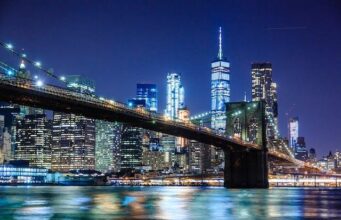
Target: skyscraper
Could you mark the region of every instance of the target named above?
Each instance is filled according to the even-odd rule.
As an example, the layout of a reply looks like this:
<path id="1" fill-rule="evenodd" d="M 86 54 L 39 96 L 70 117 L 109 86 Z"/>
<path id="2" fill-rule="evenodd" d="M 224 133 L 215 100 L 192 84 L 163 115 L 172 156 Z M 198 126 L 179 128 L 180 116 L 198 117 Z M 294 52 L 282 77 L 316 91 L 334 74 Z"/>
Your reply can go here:
<path id="1" fill-rule="evenodd" d="M 121 170 L 128 170 L 136 168 L 142 165 L 142 151 L 143 153 L 142 144 L 142 128 L 132 127 L 128 125 L 124 125 L 123 128 L 122 137 L 120 146 L 121 154 Z"/>
<path id="2" fill-rule="evenodd" d="M 151 111 L 156 112 L 158 111 L 158 107 L 157 90 L 157 86 L 154 84 L 137 84 L 136 93 L 136 99 L 139 100 L 145 100 L 145 105 L 146 109 Z"/>
<path id="3" fill-rule="evenodd" d="M 17 141 L 17 145 L 15 151 L 15 159 L 20 160 L 28 160 L 31 166 L 35 166 L 44 167 L 50 169 L 51 167 L 51 122 L 47 119 L 45 114 L 34 114 L 30 115 L 27 115 L 22 119 L 17 120 L 17 135 L 16 139 Z"/>
<path id="4" fill-rule="evenodd" d="M 289 146 L 294 149 L 297 143 L 299 134 L 299 121 L 298 117 L 294 117 L 289 119 Z"/>
<path id="5" fill-rule="evenodd" d="M 179 115 L 179 109 L 181 109 L 185 107 L 184 100 L 184 88 L 181 83 L 181 78 L 180 74 L 174 73 L 168 73 L 167 78 L 167 104 L 165 112 L 165 115 L 171 119 L 177 119 Z"/>
<path id="6" fill-rule="evenodd" d="M 230 102 L 230 64 L 223 55 L 222 46 L 222 31 L 220 26 L 219 31 L 219 49 L 217 59 L 211 63 L 211 128 L 217 132 L 223 134 L 225 131 L 226 124 L 225 107 L 225 103 Z"/>
<path id="7" fill-rule="evenodd" d="M 267 129 L 266 133 L 268 138 L 273 139 L 277 139 L 279 134 L 278 133 L 278 117 L 277 94 L 277 84 L 273 82 L 272 77 L 272 67 L 271 63 L 253 63 L 251 71 L 252 79 L 252 101 L 264 101 L 266 105 L 265 106 L 265 111 L 267 122 Z"/>
<path id="8" fill-rule="evenodd" d="M 66 172 L 75 169 L 95 169 L 95 139 L 96 135 L 95 128 L 95 120 L 86 118 L 86 117 L 79 115 L 58 112 L 54 112 L 53 118 L 52 141 L 52 169 L 57 171 Z M 78 75 L 74 75 L 72 76 L 67 76 L 65 80 L 67 88 L 83 94 L 93 95 L 95 90 L 94 83 L 90 80 Z"/>
<path id="9" fill-rule="evenodd" d="M 96 120 L 96 143 L 95 152 L 96 170 L 103 172 L 103 173 L 112 171 L 116 172 L 120 170 L 120 148 L 119 150 L 121 140 L 122 124 L 115 122 L 111 122 Z"/>

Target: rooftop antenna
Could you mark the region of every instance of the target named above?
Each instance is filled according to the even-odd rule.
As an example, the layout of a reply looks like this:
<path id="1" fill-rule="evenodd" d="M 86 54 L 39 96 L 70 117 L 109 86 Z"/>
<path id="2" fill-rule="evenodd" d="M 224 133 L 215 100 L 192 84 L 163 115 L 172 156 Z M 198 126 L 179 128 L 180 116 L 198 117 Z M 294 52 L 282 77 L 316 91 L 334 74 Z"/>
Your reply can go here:
<path id="1" fill-rule="evenodd" d="M 219 27 L 219 46 L 218 59 L 221 60 L 222 60 L 223 55 L 222 48 L 222 29 L 223 28 Z"/>

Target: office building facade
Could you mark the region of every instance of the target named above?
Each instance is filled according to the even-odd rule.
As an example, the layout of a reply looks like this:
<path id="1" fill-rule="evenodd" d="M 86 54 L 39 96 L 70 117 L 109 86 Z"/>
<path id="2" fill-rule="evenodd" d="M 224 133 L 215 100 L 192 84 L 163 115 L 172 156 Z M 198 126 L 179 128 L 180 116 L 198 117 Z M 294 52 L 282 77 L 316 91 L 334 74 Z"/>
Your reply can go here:
<path id="1" fill-rule="evenodd" d="M 226 121 L 225 108 L 225 104 L 230 101 L 230 64 L 223 55 L 222 44 L 222 32 L 220 27 L 219 32 L 219 49 L 217 59 L 211 63 L 211 128 L 216 132 L 221 134 L 225 133 Z"/>
<path id="2" fill-rule="evenodd" d="M 95 159 L 95 166 L 97 171 L 101 171 L 102 173 L 111 172 L 113 171 L 117 173 L 120 169 L 120 147 L 122 128 L 122 124 L 115 122 L 111 122 L 96 120 L 96 136 Z"/>
<path id="3" fill-rule="evenodd" d="M 35 114 L 31 115 L 27 115 L 23 118 L 17 121 L 16 145 L 15 154 L 15 160 L 25 160 L 29 161 L 30 166 L 39 167 L 43 167 L 49 169 L 51 168 L 51 121 L 47 119 L 46 114 Z"/>
<path id="4" fill-rule="evenodd" d="M 154 84 L 137 84 L 136 93 L 136 99 L 139 100 L 144 100 L 145 102 L 145 108 L 150 111 L 157 112 L 158 110 L 157 86 Z"/>
<path id="5" fill-rule="evenodd" d="M 167 100 L 165 114 L 168 118 L 173 119 L 177 119 L 179 116 L 179 109 L 183 109 L 185 107 L 184 98 L 184 88 L 181 83 L 181 78 L 180 74 L 174 73 L 169 73 L 167 76 Z"/>
<path id="6" fill-rule="evenodd" d="M 277 92 L 277 84 L 273 82 L 272 77 L 272 63 L 253 63 L 251 68 L 252 82 L 252 101 L 264 101 L 266 105 L 265 106 L 265 111 L 267 123 L 267 129 L 266 133 L 268 139 L 276 139 L 279 137 L 278 128 L 278 115 Z"/>
<path id="7" fill-rule="evenodd" d="M 84 116 L 66 113 L 54 112 L 53 118 L 52 139 L 52 169 L 56 171 L 67 172 L 70 170 L 81 169 L 87 169 L 91 170 L 95 169 L 95 140 L 96 136 L 95 127 L 95 120 L 86 118 Z M 88 79 L 78 75 L 65 76 L 66 87 L 73 91 L 80 93 L 80 94 L 93 95 L 95 91 L 94 83 Z"/>

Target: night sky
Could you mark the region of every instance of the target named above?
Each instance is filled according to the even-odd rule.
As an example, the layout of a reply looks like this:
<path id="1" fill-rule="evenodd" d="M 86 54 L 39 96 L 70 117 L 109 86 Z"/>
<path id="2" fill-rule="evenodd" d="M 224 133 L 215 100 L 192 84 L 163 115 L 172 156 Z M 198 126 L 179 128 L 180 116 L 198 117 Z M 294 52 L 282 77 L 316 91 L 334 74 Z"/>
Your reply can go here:
<path id="1" fill-rule="evenodd" d="M 210 62 L 217 56 L 218 48 L 217 42 L 219 25 L 223 27 L 223 46 L 224 54 L 231 63 L 231 101 L 242 101 L 245 90 L 250 98 L 251 91 L 251 80 L 250 67 L 252 62 L 267 61 L 273 63 L 273 80 L 278 83 L 280 130 L 283 136 L 287 136 L 287 111 L 290 117 L 298 116 L 300 121 L 300 136 L 305 136 L 308 148 L 315 147 L 320 156 L 331 150 L 341 149 L 341 1 L 336 0 L 306 1 L 271 0 L 265 1 L 177 1 L 173 0 L 145 1 L 61 1 L 32 1 L 0 0 L 0 40 L 13 43 L 16 48 L 23 48 L 30 58 L 40 60 L 45 67 L 53 67 L 56 74 L 81 74 L 95 80 L 97 94 L 123 101 L 135 96 L 136 82 L 156 83 L 159 89 L 160 111 L 165 107 L 167 72 L 175 71 L 182 74 L 182 79 L 186 94 L 185 101 L 192 113 L 199 113 L 210 109 Z M 8 62 L 15 62 L 10 55 L 1 50 L 0 58 Z"/>

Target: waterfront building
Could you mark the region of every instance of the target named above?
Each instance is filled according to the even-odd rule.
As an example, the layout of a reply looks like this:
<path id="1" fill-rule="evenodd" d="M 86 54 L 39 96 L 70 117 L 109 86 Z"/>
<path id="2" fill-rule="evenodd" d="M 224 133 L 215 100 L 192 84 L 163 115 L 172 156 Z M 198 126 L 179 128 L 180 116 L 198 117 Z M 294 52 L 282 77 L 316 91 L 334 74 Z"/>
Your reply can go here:
<path id="1" fill-rule="evenodd" d="M 95 159 L 95 169 L 104 173 L 113 171 L 117 173 L 120 169 L 120 147 L 122 127 L 120 123 L 115 122 L 111 122 L 96 120 L 96 136 Z"/>
<path id="2" fill-rule="evenodd" d="M 165 114 L 168 118 L 173 119 L 177 119 L 179 116 L 179 109 L 183 109 L 185 107 L 184 100 L 184 88 L 181 83 L 181 78 L 180 74 L 174 73 L 168 73 L 167 78 L 167 100 Z"/>
<path id="3" fill-rule="evenodd" d="M 226 103 L 230 102 L 230 64 L 227 60 L 223 55 L 222 44 L 222 31 L 220 27 L 219 32 L 219 47 L 217 59 L 214 60 L 211 64 L 211 128 L 218 133 L 223 134 L 225 133 L 226 122 L 225 107 Z"/>
<path id="4" fill-rule="evenodd" d="M 48 174 L 48 169 L 44 168 L 35 167 L 21 166 L 16 166 L 9 164 L 3 164 L 5 165 L 0 165 L 0 183 L 5 184 L 18 184 L 23 183 L 28 184 L 41 183 L 45 183 L 47 174 Z"/>
<path id="5" fill-rule="evenodd" d="M 25 160 L 29 161 L 30 165 L 33 166 L 43 167 L 49 169 L 51 168 L 51 121 L 48 120 L 45 114 L 36 114 L 32 115 L 27 115 L 17 121 L 17 131 L 15 155 L 15 160 Z"/>
<path id="6" fill-rule="evenodd" d="M 79 169 L 95 169 L 95 140 L 96 136 L 95 127 L 95 120 L 86 118 L 84 116 L 66 113 L 54 112 L 53 117 L 52 140 L 52 168 L 54 171 L 67 172 L 70 170 Z M 95 87 L 93 81 L 78 75 L 73 75 L 71 76 L 66 76 L 65 79 L 66 87 L 73 91 L 77 92 L 81 94 L 94 95 Z"/>
<path id="7" fill-rule="evenodd" d="M 150 111 L 157 112 L 158 110 L 158 105 L 157 90 L 157 86 L 154 84 L 137 84 L 136 93 L 136 99 L 139 100 L 144 100 L 145 102 L 145 108 Z"/>
<path id="8" fill-rule="evenodd" d="M 252 79 L 252 101 L 264 101 L 266 105 L 265 104 L 265 109 L 267 124 L 267 129 L 266 133 L 268 139 L 276 139 L 279 137 L 278 126 L 278 115 L 277 92 L 277 84 L 273 82 L 272 77 L 272 67 L 271 63 L 253 63 L 251 71 Z"/>
<path id="9" fill-rule="evenodd" d="M 289 146 L 294 149 L 297 143 L 297 141 L 299 134 L 299 121 L 298 117 L 294 117 L 289 119 L 289 126 L 288 124 L 289 130 Z"/>

